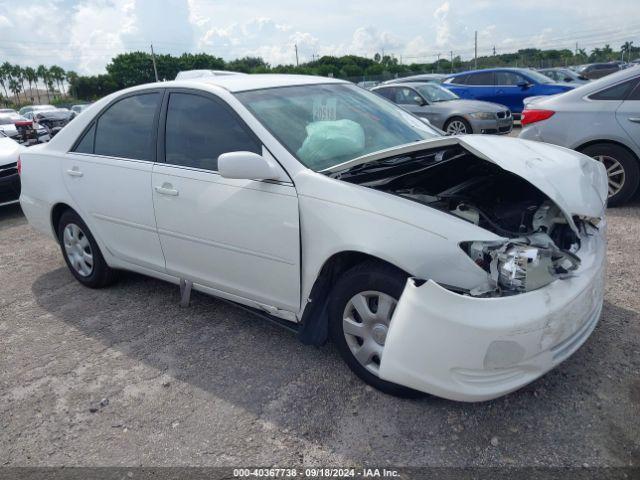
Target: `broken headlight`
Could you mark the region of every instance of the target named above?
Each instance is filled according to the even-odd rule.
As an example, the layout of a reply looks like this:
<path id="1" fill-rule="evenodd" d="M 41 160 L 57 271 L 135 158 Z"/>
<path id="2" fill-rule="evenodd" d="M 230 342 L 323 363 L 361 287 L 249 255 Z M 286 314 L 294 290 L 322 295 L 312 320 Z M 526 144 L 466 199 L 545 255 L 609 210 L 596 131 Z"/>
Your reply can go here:
<path id="1" fill-rule="evenodd" d="M 568 276 L 580 266 L 580 259 L 571 252 L 559 249 L 548 235 L 544 233 L 538 233 L 528 236 L 512 239 L 506 242 L 462 242 L 461 247 L 475 262 L 488 273 L 487 285 L 478 288 L 471 292 L 472 295 L 482 295 L 492 292 L 501 291 L 507 293 L 520 293 L 534 290 L 543 287 L 556 279 Z"/>

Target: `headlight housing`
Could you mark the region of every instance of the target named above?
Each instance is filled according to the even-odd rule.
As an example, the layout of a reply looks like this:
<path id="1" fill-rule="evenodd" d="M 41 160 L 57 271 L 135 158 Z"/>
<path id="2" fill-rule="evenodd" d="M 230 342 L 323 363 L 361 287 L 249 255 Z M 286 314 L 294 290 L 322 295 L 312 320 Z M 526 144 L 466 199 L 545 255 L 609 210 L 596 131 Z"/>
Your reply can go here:
<path id="1" fill-rule="evenodd" d="M 473 118 L 481 120 L 492 120 L 497 118 L 496 114 L 491 112 L 476 112 L 468 114 Z"/>
<path id="2" fill-rule="evenodd" d="M 580 266 L 580 259 L 572 253 L 558 248 L 546 233 L 538 233 L 525 237 L 512 239 L 506 242 L 464 242 L 459 245 L 469 255 L 474 262 L 488 273 L 488 286 L 471 293 L 475 295 L 494 293 L 513 294 L 531 291 L 542 287 L 559 278 L 565 278 Z"/>

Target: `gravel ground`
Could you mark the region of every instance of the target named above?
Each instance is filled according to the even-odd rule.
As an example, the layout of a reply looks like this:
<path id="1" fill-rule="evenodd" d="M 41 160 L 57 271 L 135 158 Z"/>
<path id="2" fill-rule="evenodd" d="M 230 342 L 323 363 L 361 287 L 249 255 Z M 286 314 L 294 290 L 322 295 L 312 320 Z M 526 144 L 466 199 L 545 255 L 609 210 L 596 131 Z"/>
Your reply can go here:
<path id="1" fill-rule="evenodd" d="M 640 464 L 640 217 L 640 200 L 636 199 L 629 207 L 609 210 L 608 282 L 603 317 L 591 338 L 574 356 L 541 379 L 515 393 L 489 403 L 463 404 L 428 397 L 417 400 L 401 400 L 369 389 L 349 372 L 331 345 L 320 348 L 302 346 L 292 334 L 211 297 L 194 293 L 191 308 L 180 308 L 178 287 L 130 273 L 110 289 L 95 291 L 81 287 L 67 271 L 56 243 L 30 229 L 18 207 L 0 209 L 0 423 L 0 466 L 111 466 L 212 465 L 235 466 L 261 465 L 300 466 L 337 465 L 456 466 L 624 466 Z"/>

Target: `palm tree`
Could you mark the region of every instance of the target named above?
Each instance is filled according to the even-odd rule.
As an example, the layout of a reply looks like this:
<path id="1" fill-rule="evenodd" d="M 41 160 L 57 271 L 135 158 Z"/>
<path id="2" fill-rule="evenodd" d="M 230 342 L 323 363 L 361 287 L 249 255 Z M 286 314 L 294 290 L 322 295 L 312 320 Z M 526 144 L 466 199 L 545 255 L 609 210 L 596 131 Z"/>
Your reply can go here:
<path id="1" fill-rule="evenodd" d="M 623 62 L 625 53 L 627 53 L 628 59 L 629 61 L 630 59 L 631 50 L 633 42 L 634 41 L 627 41 L 621 46 L 622 60 Z"/>
<path id="2" fill-rule="evenodd" d="M 12 72 L 12 76 L 21 84 L 21 90 L 24 94 L 25 98 L 25 100 L 28 104 L 29 101 L 27 97 L 24 81 L 23 69 L 22 69 L 20 65 L 14 65 L 13 68 Z"/>
<path id="3" fill-rule="evenodd" d="M 39 91 L 37 88 L 37 74 L 35 69 L 31 67 L 26 67 L 24 70 L 24 75 L 29 85 L 30 93 L 32 96 L 33 90 L 32 85 L 35 84 L 36 86 L 36 91 L 38 99 L 38 103 L 40 103 L 40 96 Z"/>
<path id="4" fill-rule="evenodd" d="M 39 79 L 40 77 L 45 85 L 45 89 L 47 93 L 47 100 L 49 104 L 51 100 L 50 101 L 49 89 L 47 88 L 48 84 L 48 80 L 49 73 L 47 67 L 43 65 L 39 65 L 36 71 Z"/>
<path id="5" fill-rule="evenodd" d="M 69 86 L 70 94 L 73 95 L 72 88 L 73 90 L 73 86 L 77 84 L 78 76 L 77 72 L 71 71 L 67 71 L 66 74 L 66 81 L 68 82 Z M 77 96 L 77 91 L 76 93 L 76 98 Z"/>
<path id="6" fill-rule="evenodd" d="M 0 66 L 0 85 L 1 85 L 3 89 L 5 94 L 4 93 L 5 104 L 8 105 L 8 102 L 9 96 L 7 88 L 8 80 L 8 76 L 7 72 L 5 72 L 4 66 Z"/>
<path id="7" fill-rule="evenodd" d="M 54 66 L 50 67 L 49 71 L 51 79 L 55 82 L 58 88 L 59 93 L 63 96 L 62 82 L 65 78 L 65 70 L 55 64 Z"/>
<path id="8" fill-rule="evenodd" d="M 2 85 L 5 91 L 5 95 L 8 100 L 9 95 L 6 87 L 10 85 L 12 69 L 12 65 L 8 62 L 4 62 L 0 67 L 0 78 L 2 78 Z"/>
<path id="9" fill-rule="evenodd" d="M 11 91 L 15 96 L 16 100 L 16 104 L 20 103 L 19 102 L 19 94 L 21 90 L 21 86 L 20 82 L 16 79 L 14 78 L 10 78 L 9 83 L 9 88 Z"/>

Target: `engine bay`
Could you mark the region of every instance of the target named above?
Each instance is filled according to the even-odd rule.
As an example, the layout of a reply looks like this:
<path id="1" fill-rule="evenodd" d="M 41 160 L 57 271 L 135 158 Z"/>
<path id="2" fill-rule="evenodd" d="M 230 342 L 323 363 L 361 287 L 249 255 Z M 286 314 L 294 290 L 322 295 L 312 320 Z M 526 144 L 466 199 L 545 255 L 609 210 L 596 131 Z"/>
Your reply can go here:
<path id="1" fill-rule="evenodd" d="M 558 278 L 569 276 L 581 263 L 575 253 L 580 249 L 580 238 L 557 205 L 541 191 L 524 179 L 474 155 L 460 146 L 450 146 L 433 151 L 419 151 L 388 158 L 369 164 L 362 164 L 346 171 L 332 174 L 337 178 L 402 197 L 455 216 L 508 239 L 506 242 L 464 242 L 460 246 L 474 262 L 488 273 L 488 284 L 469 293 L 478 296 L 519 293 L 536 289 Z M 579 219 L 574 219 L 579 228 L 586 228 Z"/>

